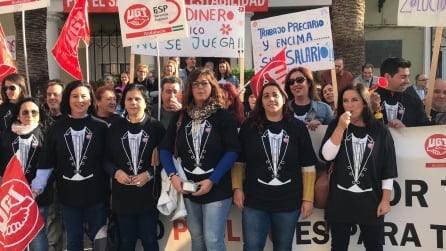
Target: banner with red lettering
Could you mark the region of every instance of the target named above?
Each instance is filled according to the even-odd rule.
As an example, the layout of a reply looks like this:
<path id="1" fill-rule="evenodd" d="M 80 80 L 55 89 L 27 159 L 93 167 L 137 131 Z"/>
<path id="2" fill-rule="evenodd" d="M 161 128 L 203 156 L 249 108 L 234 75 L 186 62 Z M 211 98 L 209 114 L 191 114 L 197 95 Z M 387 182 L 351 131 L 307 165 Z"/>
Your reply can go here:
<path id="1" fill-rule="evenodd" d="M 0 0 L 0 14 L 18 12 L 35 9 L 44 8 L 48 7 L 50 3 L 50 0 Z"/>
<path id="2" fill-rule="evenodd" d="M 150 1 L 144 0 L 129 0 L 125 1 L 118 1 L 118 7 L 123 46 L 128 46 L 141 44 L 151 42 L 165 41 L 171 39 L 183 38 L 188 36 L 184 1 L 170 0 L 154 0 Z"/>
<path id="3" fill-rule="evenodd" d="M 2 84 L 3 78 L 10 74 L 17 72 L 16 71 L 16 66 L 13 57 L 8 48 L 7 44 L 7 40 L 1 24 L 0 25 L 0 85 Z"/>
<path id="4" fill-rule="evenodd" d="M 24 250 L 43 227 L 44 223 L 38 207 L 32 196 L 32 193 L 25 177 L 20 161 L 15 154 L 8 164 L 5 171 L 0 189 L 0 250 Z"/>
<path id="5" fill-rule="evenodd" d="M 81 38 L 86 44 L 89 44 L 90 38 L 90 32 L 87 9 L 88 1 L 86 0 L 78 0 L 71 11 L 62 29 L 58 39 L 52 51 L 54 57 L 59 66 L 76 79 L 80 80 L 84 79 L 79 64 L 78 55 L 79 42 Z"/>
<path id="6" fill-rule="evenodd" d="M 269 62 L 259 71 L 253 76 L 249 82 L 252 93 L 257 98 L 264 84 L 271 82 L 275 82 L 279 84 L 284 88 L 285 84 L 284 82 L 287 72 L 287 67 L 285 57 L 286 46 Z"/>

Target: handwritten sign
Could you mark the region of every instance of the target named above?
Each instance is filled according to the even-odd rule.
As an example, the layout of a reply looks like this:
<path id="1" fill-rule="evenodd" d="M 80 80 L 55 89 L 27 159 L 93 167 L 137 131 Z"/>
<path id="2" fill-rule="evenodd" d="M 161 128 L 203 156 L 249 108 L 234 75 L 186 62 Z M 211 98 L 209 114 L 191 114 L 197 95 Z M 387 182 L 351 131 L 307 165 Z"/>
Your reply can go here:
<path id="1" fill-rule="evenodd" d="M 268 11 L 268 0 L 228 0 L 224 1 L 206 0 L 185 0 L 186 5 L 187 4 L 206 5 L 224 5 L 243 6 L 245 7 L 245 11 L 250 12 L 264 12 Z"/>
<path id="2" fill-rule="evenodd" d="M 399 0 L 398 15 L 398 22 L 397 20 L 399 26 L 420 26 L 427 27 L 425 26 L 436 27 L 442 27 L 446 26 L 446 1 L 442 0 Z"/>
<path id="3" fill-rule="evenodd" d="M 254 64 L 256 72 L 264 66 L 281 50 L 286 46 L 286 60 L 288 68 L 304 65 L 314 71 L 334 68 L 334 61 L 332 39 L 329 11 L 328 7 L 321 8 L 283 15 L 257 20 L 251 22 L 252 41 Z"/>
<path id="4" fill-rule="evenodd" d="M 123 46 L 127 46 L 136 45 L 152 41 L 165 41 L 170 39 L 187 37 L 187 29 L 184 3 L 174 0 L 154 0 L 150 1 L 142 0 L 129 0 L 127 1 L 119 1 L 118 3 L 119 15 Z"/>
<path id="5" fill-rule="evenodd" d="M 185 57 L 190 56 L 223 57 L 231 57 L 235 58 L 240 56 L 244 49 L 244 27 L 245 23 L 244 8 L 235 6 L 190 5 L 186 7 L 186 17 L 188 24 L 189 38 L 171 40 L 159 43 L 161 56 L 180 56 Z M 131 47 L 132 54 L 148 55 L 157 55 L 156 47 L 156 43 L 147 43 Z"/>
<path id="6" fill-rule="evenodd" d="M 44 8 L 48 7 L 51 1 L 47 0 L 0 0 L 0 14 L 17 12 L 35 9 Z"/>

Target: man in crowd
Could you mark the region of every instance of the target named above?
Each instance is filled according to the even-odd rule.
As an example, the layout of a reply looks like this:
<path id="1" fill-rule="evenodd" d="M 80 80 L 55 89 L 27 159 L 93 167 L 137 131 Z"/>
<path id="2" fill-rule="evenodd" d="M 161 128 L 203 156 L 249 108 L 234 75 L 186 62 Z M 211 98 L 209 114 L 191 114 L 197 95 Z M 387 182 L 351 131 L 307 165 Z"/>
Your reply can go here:
<path id="1" fill-rule="evenodd" d="M 426 91 L 426 87 L 428 79 L 427 75 L 425 74 L 420 73 L 415 76 L 415 84 L 414 84 L 406 89 L 405 92 L 406 92 L 411 95 L 418 98 L 424 103 Z"/>
<path id="2" fill-rule="evenodd" d="M 420 126 L 428 125 L 429 122 L 425 113 L 423 104 L 420 99 L 406 93 L 404 91 L 409 82 L 411 62 L 408 60 L 401 58 L 392 57 L 385 59 L 381 66 L 381 76 L 387 79 L 388 83 L 386 88 L 377 87 L 375 94 L 371 101 L 375 104 L 373 107 L 377 107 L 376 103 L 380 103 L 383 115 L 383 122 L 393 128 Z"/>
<path id="3" fill-rule="evenodd" d="M 64 228 L 62 219 L 60 211 L 60 208 L 57 190 L 55 188 L 53 203 L 50 205 L 48 214 L 47 223 L 47 233 L 49 248 L 50 251 L 61 251 L 63 247 L 63 240 Z M 64 88 L 64 84 L 61 80 L 57 79 L 53 79 L 48 82 L 46 92 L 46 105 L 51 116 L 55 120 L 57 120 L 63 116 L 60 105 L 62 100 L 62 95 Z M 51 184 L 55 187 L 55 183 Z"/>
<path id="4" fill-rule="evenodd" d="M 344 59 L 340 57 L 339 57 L 334 60 L 335 66 L 336 75 L 337 87 L 338 91 L 342 90 L 342 89 L 353 81 L 353 77 L 352 73 L 346 70 L 344 70 Z M 328 84 L 332 84 L 331 73 L 330 69 L 321 73 L 321 80 L 323 84 L 323 85 Z"/>
<path id="5" fill-rule="evenodd" d="M 440 79 L 436 79 L 435 81 L 434 90 L 432 98 L 432 106 L 430 114 L 432 124 L 446 124 L 446 80 Z"/>
<path id="6" fill-rule="evenodd" d="M 167 77 L 162 80 L 161 85 L 161 98 L 160 121 L 166 129 L 167 128 L 171 119 L 177 111 L 179 111 L 182 107 L 181 100 L 182 96 L 181 85 L 181 80 L 176 77 Z M 152 108 L 151 114 L 154 118 L 158 119 L 158 104 L 155 104 Z"/>
<path id="7" fill-rule="evenodd" d="M 354 80 L 353 82 L 356 83 L 361 83 L 367 88 L 369 88 L 378 82 L 378 77 L 376 76 L 374 76 L 374 68 L 373 64 L 367 64 L 369 63 L 365 64 L 364 64 L 361 69 L 361 75 L 357 76 Z"/>

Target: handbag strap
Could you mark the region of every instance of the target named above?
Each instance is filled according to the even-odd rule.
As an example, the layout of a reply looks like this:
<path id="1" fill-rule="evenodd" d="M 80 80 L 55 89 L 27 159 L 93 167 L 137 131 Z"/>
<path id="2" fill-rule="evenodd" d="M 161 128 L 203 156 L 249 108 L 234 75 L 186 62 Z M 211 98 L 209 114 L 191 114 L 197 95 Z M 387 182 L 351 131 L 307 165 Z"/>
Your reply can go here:
<path id="1" fill-rule="evenodd" d="M 174 147 L 174 152 L 173 154 L 176 159 L 178 156 L 178 149 L 177 145 L 178 133 L 184 116 L 184 112 L 182 111 L 181 110 L 176 124 L 176 131 Z"/>

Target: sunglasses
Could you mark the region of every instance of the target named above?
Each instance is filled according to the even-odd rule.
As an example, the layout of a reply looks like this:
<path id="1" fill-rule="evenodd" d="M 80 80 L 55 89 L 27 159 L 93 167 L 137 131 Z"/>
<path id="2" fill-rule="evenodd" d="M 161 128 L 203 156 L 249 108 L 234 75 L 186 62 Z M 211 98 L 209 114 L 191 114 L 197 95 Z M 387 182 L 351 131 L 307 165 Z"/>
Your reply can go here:
<path id="1" fill-rule="evenodd" d="M 196 81 L 192 82 L 192 87 L 195 87 L 196 88 L 200 86 L 205 87 L 209 86 L 211 84 L 208 81 L 204 80 L 202 81 Z"/>
<path id="2" fill-rule="evenodd" d="M 293 85 L 295 83 L 301 84 L 307 79 L 304 77 L 298 77 L 294 79 L 289 79 L 287 82 L 288 85 Z"/>
<path id="3" fill-rule="evenodd" d="M 21 115 L 23 116 L 27 116 L 31 114 L 34 118 L 36 116 L 40 113 L 39 112 L 38 110 L 23 110 L 22 112 L 21 110 Z"/>
<path id="4" fill-rule="evenodd" d="M 18 88 L 14 85 L 10 85 L 12 86 L 2 86 L 2 88 L 4 91 L 11 90 L 9 91 L 14 91 Z"/>

